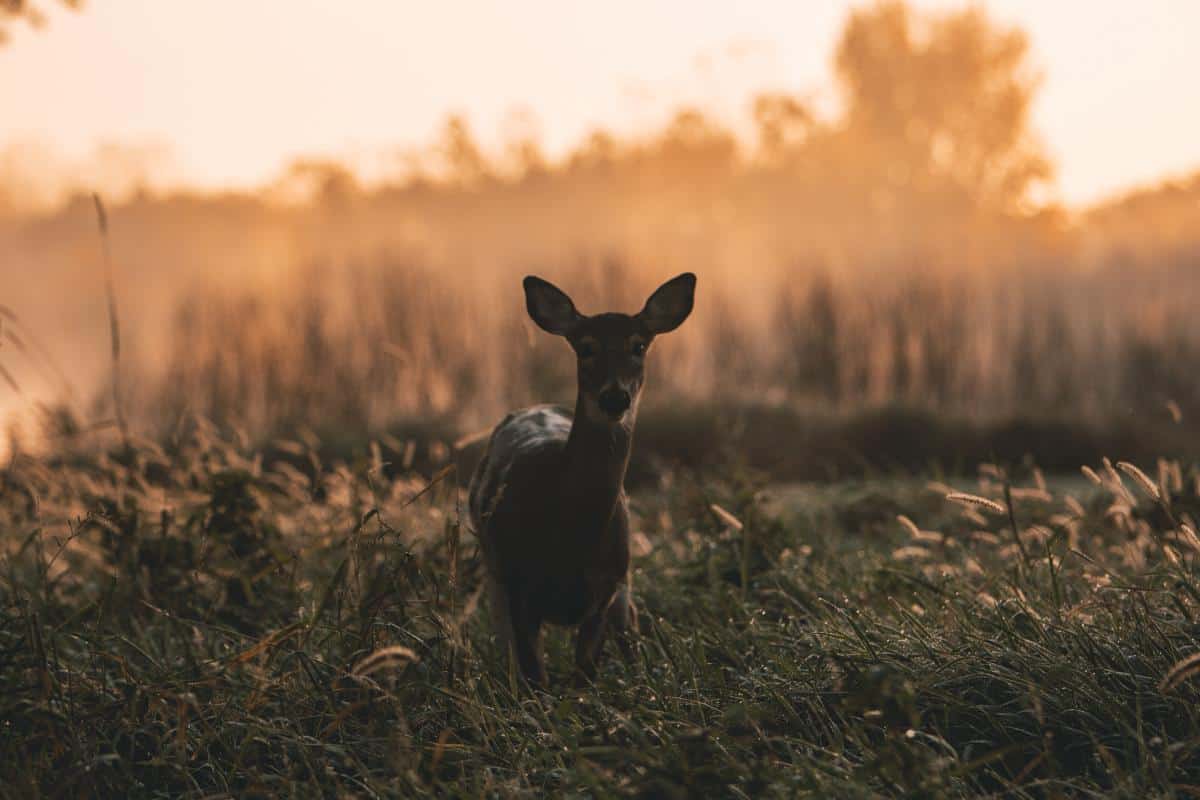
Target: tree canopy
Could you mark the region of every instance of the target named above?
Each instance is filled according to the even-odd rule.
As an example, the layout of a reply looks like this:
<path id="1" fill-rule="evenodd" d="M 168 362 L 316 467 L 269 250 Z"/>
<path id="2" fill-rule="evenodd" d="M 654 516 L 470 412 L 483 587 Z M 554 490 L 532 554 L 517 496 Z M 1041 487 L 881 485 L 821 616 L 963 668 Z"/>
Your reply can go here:
<path id="1" fill-rule="evenodd" d="M 37 4 L 28 0 L 0 0 L 0 46 L 7 41 L 11 27 L 16 21 L 24 21 L 37 27 L 45 23 L 45 14 Z M 82 6 L 84 0 L 58 0 L 61 4 L 76 9 Z"/>
<path id="2" fill-rule="evenodd" d="M 1028 201 L 1031 188 L 1052 177 L 1051 165 L 1029 128 L 1031 105 L 1040 81 L 1028 63 L 1029 43 L 1022 30 L 997 26 L 978 7 L 947 14 L 918 15 L 904 2 L 892 1 L 853 13 L 845 28 L 835 55 L 836 74 L 846 103 L 845 130 L 867 158 L 874 157 L 885 174 L 893 165 L 903 164 L 905 171 L 963 191 L 982 205 L 1011 212 Z"/>

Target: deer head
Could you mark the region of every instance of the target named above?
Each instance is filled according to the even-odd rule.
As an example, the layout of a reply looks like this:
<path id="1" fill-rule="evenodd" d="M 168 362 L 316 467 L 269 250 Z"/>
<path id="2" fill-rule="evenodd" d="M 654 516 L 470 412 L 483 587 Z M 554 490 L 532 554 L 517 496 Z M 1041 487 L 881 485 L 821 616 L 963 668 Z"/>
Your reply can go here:
<path id="1" fill-rule="evenodd" d="M 641 311 L 633 315 L 611 312 L 588 316 L 580 313 L 568 295 L 547 281 L 533 276 L 524 279 L 527 310 L 533 320 L 545 331 L 566 338 L 577 356 L 578 398 L 581 409 L 591 422 L 606 424 L 629 424 L 636 413 L 639 395 L 644 382 L 646 356 L 656 336 L 673 330 L 682 324 L 692 311 L 696 278 L 693 273 L 684 273 L 660 286 L 650 297 Z"/>

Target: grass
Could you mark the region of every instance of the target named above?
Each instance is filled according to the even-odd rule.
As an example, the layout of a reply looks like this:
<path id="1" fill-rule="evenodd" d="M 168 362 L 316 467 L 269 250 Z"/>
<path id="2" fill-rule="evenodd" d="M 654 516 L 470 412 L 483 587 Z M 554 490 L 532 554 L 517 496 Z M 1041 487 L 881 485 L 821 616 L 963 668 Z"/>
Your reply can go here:
<path id="1" fill-rule="evenodd" d="M 895 405 L 974 422 L 1035 417 L 1101 431 L 1145 428 L 1200 417 L 1193 376 L 1200 367 L 1200 330 L 1190 314 L 1200 293 L 1200 270 L 1190 261 L 1152 280 L 1116 269 L 1085 276 L 1052 272 L 1015 278 L 999 270 L 976 276 L 952 273 L 933 278 L 902 268 L 832 284 L 816 275 L 764 272 L 751 295 L 715 269 L 700 272 L 695 318 L 675 336 L 656 342 L 649 377 L 654 401 L 666 406 L 761 406 L 837 418 Z M 514 407 L 551 398 L 571 401 L 575 390 L 571 362 L 561 343 L 536 333 L 519 297 L 521 272 L 499 269 L 478 277 L 426 261 L 381 257 L 297 273 L 294 282 L 264 292 L 232 282 L 222 290 L 186 292 L 153 305 L 171 311 L 170 324 L 140 331 L 157 346 L 140 343 L 123 363 L 129 372 L 128 413 L 141 429 L 170 428 L 181 414 L 193 413 L 263 431 L 288 429 L 318 421 L 336 431 L 380 430 L 398 419 L 456 418 L 467 427 L 481 427 Z M 663 276 L 645 261 L 575 262 L 547 274 L 580 296 L 581 308 L 635 310 Z"/>
<path id="2" fill-rule="evenodd" d="M 635 664 L 606 659 L 593 689 L 569 689 L 570 644 L 561 634 L 549 636 L 552 690 L 534 695 L 516 683 L 491 645 L 480 602 L 481 568 L 472 537 L 460 527 L 453 466 L 426 478 L 385 467 L 403 455 L 379 444 L 355 461 L 323 463 L 318 441 L 274 443 L 286 455 L 268 467 L 249 446 L 196 422 L 163 447 L 134 439 L 128 449 L 20 458 L 0 474 L 4 555 L 0 580 L 0 796 L 410 796 L 421 791 L 450 796 L 625 796 L 1185 797 L 1200 794 L 1200 684 L 1182 662 L 1200 649 L 1196 471 L 1163 462 L 1158 501 L 1125 473 L 1094 464 L 1098 486 L 1064 493 L 1031 472 L 1010 491 L 989 466 L 969 491 L 1003 507 L 947 501 L 954 488 L 914 480 L 831 485 L 819 491 L 769 488 L 733 465 L 702 476 L 678 471 L 637 494 L 636 588 L 645 620 Z"/>
<path id="3" fill-rule="evenodd" d="M 122 254 L 133 346 L 122 353 L 106 212 L 97 198 L 113 369 L 101 380 L 99 342 L 98 305 L 78 281 L 82 203 L 30 220 L 0 217 L 0 233 L 16 261 L 39 265 L 44 280 L 5 288 L 76 360 L 62 368 L 8 307 L 0 308 L 0 387 L 17 393 L 29 378 L 110 398 L 113 420 L 82 427 L 79 408 L 58 407 L 48 453 L 30 456 L 12 432 L 12 461 L 0 471 L 0 797 L 352 796 L 945 797 L 1200 797 L 1199 471 L 1181 463 L 1199 415 L 1196 245 L 1175 187 L 1099 209 L 1081 224 L 1003 211 L 915 152 L 910 191 L 896 188 L 894 126 L 815 123 L 797 100 L 806 134 L 744 158 L 732 133 L 691 112 L 644 141 L 595 140 L 566 162 L 507 177 L 478 152 L 461 122 L 448 126 L 451 178 L 364 190 L 338 170 L 311 170 L 324 189 L 303 205 L 278 205 L 267 190 L 244 196 L 137 197 L 116 209 L 129 246 Z M 474 450 L 449 447 L 499 411 L 535 398 L 570 397 L 569 360 L 529 332 L 514 291 L 526 269 L 545 270 L 596 308 L 637 307 L 642 285 L 688 268 L 704 273 L 697 319 L 662 348 L 657 408 L 646 408 L 635 462 L 636 590 L 644 623 L 634 664 L 607 661 L 590 690 L 569 689 L 570 643 L 551 636 L 552 690 L 536 694 L 519 685 L 490 641 L 481 602 L 481 560 L 461 523 L 459 488 Z M 218 432 L 195 414 L 261 431 L 297 431 L 320 419 L 321 432 L 261 443 Z M 924 483 L 994 459 L 1021 466 L 1014 485 L 993 465 L 968 486 Z M 1025 456 L 1056 472 L 1089 462 L 1093 483 L 1046 481 Z M 106 451 L 77 444 L 116 425 L 121 443 Z M 783 488 L 760 476 L 829 484 Z M 1100 461 L 1113 452 L 1153 470 Z M 755 118 L 763 135 L 788 119 Z M 876 21 L 893 31 L 895 7 Z"/>

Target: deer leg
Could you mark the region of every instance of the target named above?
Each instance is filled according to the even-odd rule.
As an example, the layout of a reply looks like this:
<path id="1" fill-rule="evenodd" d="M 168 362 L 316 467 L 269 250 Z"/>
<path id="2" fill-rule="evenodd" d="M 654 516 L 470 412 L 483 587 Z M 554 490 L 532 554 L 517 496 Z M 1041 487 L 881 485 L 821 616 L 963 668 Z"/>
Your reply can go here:
<path id="1" fill-rule="evenodd" d="M 488 585 L 490 613 L 496 644 L 506 661 L 510 658 L 510 653 L 512 646 L 513 634 L 510 603 L 507 591 L 501 582 L 494 577 L 488 576 Z"/>
<path id="2" fill-rule="evenodd" d="M 637 630 L 638 613 L 628 586 L 623 584 L 618 589 L 606 612 L 608 624 L 612 630 L 623 659 L 626 664 L 632 663 L 634 656 L 632 637 Z"/>
<path id="3" fill-rule="evenodd" d="M 517 662 L 523 676 L 532 686 L 543 687 L 547 684 L 547 678 L 542 650 L 541 620 L 529 612 L 523 598 L 510 592 L 509 603 L 513 645 L 516 653 Z"/>
<path id="4" fill-rule="evenodd" d="M 577 634 L 575 658 L 576 668 L 576 686 L 586 685 L 594 679 L 596 672 L 596 661 L 603 643 L 607 618 L 606 607 L 585 618 L 581 623 Z"/>

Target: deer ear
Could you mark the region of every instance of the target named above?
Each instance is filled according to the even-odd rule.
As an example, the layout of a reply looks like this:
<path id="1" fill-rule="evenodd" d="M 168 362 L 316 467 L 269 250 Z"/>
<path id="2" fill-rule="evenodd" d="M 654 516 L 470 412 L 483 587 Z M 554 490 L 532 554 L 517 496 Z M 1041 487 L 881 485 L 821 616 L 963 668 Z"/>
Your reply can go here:
<path id="1" fill-rule="evenodd" d="M 523 282 L 529 316 L 544 330 L 555 335 L 566 335 L 574 326 L 580 317 L 569 296 L 549 282 L 534 276 L 527 276 Z"/>
<path id="2" fill-rule="evenodd" d="M 661 286 L 653 293 L 638 316 L 655 335 L 672 331 L 681 325 L 693 310 L 696 276 L 690 272 L 679 275 Z"/>

